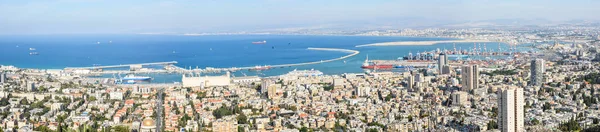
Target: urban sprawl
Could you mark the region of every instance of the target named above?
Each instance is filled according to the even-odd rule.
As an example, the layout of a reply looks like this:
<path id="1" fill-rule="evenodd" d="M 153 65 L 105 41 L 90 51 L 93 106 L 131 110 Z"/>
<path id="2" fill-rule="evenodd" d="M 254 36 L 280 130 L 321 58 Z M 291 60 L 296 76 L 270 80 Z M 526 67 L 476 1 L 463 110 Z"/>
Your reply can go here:
<path id="1" fill-rule="evenodd" d="M 24 69 L 12 66 L 0 66 L 0 128 L 4 131 L 87 131 L 147 132 L 162 131 L 263 132 L 354 131 L 358 132 L 487 131 L 519 132 L 526 131 L 599 131 L 600 117 L 600 49 L 600 27 L 587 25 L 557 25 L 520 28 L 410 29 L 356 32 L 350 35 L 375 36 L 403 36 L 436 37 L 502 42 L 511 45 L 530 48 L 532 50 L 511 53 L 499 59 L 448 59 L 457 49 L 440 50 L 432 55 L 434 67 L 414 68 L 400 72 L 374 69 L 363 73 L 348 73 L 337 75 L 325 75 L 316 70 L 300 70 L 277 76 L 265 77 L 252 76 L 232 77 L 229 73 L 219 76 L 199 76 L 193 72 L 182 76 L 182 83 L 166 84 L 119 84 L 100 78 L 87 77 L 76 72 L 58 70 Z M 474 53 L 483 55 L 483 51 Z"/>

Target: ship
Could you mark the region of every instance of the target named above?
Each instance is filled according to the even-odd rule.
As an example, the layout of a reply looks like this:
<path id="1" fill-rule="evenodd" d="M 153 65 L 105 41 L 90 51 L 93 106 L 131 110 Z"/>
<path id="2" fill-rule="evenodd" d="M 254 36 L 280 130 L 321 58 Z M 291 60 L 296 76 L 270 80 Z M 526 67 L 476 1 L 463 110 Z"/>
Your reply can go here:
<path id="1" fill-rule="evenodd" d="M 265 40 L 261 41 L 252 42 L 252 44 L 265 44 L 268 42 Z"/>
<path id="2" fill-rule="evenodd" d="M 130 74 L 122 78 L 123 81 L 132 80 L 150 80 L 153 78 L 146 76 L 136 76 L 132 74 Z"/>
<path id="3" fill-rule="evenodd" d="M 258 71 L 271 69 L 271 66 L 256 66 L 253 68 L 252 68 L 248 70 Z"/>
<path id="4" fill-rule="evenodd" d="M 28 54 L 33 55 L 39 55 L 39 53 L 37 52 L 31 52 Z"/>
<path id="5" fill-rule="evenodd" d="M 361 68 L 366 69 L 390 69 L 394 68 L 394 66 L 389 64 L 380 64 L 372 63 L 368 61 L 368 55 L 365 61 L 361 67 Z"/>
<path id="6" fill-rule="evenodd" d="M 29 48 L 29 50 L 33 51 L 37 49 L 34 48 Z"/>

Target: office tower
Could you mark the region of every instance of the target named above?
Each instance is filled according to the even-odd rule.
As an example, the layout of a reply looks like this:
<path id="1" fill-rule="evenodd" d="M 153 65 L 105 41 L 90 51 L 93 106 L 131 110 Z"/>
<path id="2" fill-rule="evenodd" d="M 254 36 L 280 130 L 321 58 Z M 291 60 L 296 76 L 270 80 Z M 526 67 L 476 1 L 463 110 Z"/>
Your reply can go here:
<path id="1" fill-rule="evenodd" d="M 461 76 L 462 74 L 461 83 L 462 87 L 462 91 L 469 91 L 473 89 L 477 89 L 478 87 L 479 70 L 478 72 L 479 67 L 478 65 L 474 65 L 470 66 L 471 65 L 466 65 L 462 67 Z"/>
<path id="2" fill-rule="evenodd" d="M 355 93 L 357 97 L 365 97 L 370 95 L 370 87 L 356 87 L 355 89 Z"/>
<path id="3" fill-rule="evenodd" d="M 416 73 L 414 76 L 415 81 L 418 82 L 424 82 L 425 80 L 424 75 L 421 73 Z"/>
<path id="4" fill-rule="evenodd" d="M 271 79 L 264 79 L 262 80 L 261 81 L 261 88 L 260 93 L 267 93 L 268 91 L 269 86 L 273 85 L 275 84 L 275 80 Z"/>
<path id="5" fill-rule="evenodd" d="M 270 99 L 275 99 L 273 98 L 277 97 L 277 85 L 270 85 L 270 87 L 269 85 L 267 89 L 268 93 L 267 91 L 268 97 Z"/>
<path id="6" fill-rule="evenodd" d="M 468 100 L 467 98 L 468 95 L 469 94 L 463 91 L 458 91 L 460 92 L 456 92 L 451 95 L 452 99 L 452 104 L 455 105 L 459 106 L 462 105 L 466 105 Z"/>
<path id="7" fill-rule="evenodd" d="M 6 73 L 2 72 L 0 72 L 0 84 L 2 84 L 6 82 Z"/>
<path id="8" fill-rule="evenodd" d="M 473 67 L 473 88 L 471 89 L 476 89 L 480 88 L 479 85 L 479 77 L 480 73 L 479 71 L 479 67 L 480 66 L 476 65 L 471 66 Z"/>
<path id="9" fill-rule="evenodd" d="M 443 54 L 439 54 L 438 63 L 438 72 L 441 74 L 445 74 L 441 71 L 443 71 L 443 66 L 448 64 L 448 59 L 447 55 L 446 55 L 442 53 Z"/>
<path id="10" fill-rule="evenodd" d="M 407 79 L 408 87 L 409 89 L 413 89 L 414 88 L 415 78 L 414 79 L 413 75 L 410 75 Z"/>
<path id="11" fill-rule="evenodd" d="M 506 132 L 524 132 L 524 98 L 523 89 L 519 88 L 509 87 L 510 88 L 498 89 L 497 93 L 498 97 L 498 114 L 497 119 L 498 127 L 501 131 Z"/>
<path id="12" fill-rule="evenodd" d="M 531 61 L 531 69 L 530 84 L 533 86 L 538 86 L 542 85 L 543 80 L 543 76 L 545 69 L 544 64 L 544 60 L 542 59 L 536 59 Z"/>
<path id="13" fill-rule="evenodd" d="M 442 67 L 442 71 L 441 74 L 451 74 L 452 73 L 452 69 L 451 66 L 447 65 L 443 65 Z"/>
<path id="14" fill-rule="evenodd" d="M 31 82 L 28 82 L 27 85 L 27 91 L 36 91 L 35 83 Z"/>

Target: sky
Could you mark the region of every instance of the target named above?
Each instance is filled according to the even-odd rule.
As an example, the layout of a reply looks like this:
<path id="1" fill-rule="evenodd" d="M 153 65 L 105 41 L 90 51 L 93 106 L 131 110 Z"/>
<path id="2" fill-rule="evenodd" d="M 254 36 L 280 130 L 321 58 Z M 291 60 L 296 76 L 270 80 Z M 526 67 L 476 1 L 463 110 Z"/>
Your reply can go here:
<path id="1" fill-rule="evenodd" d="M 444 21 L 477 21 L 499 19 L 541 19 L 553 21 L 584 20 L 598 20 L 600 16 L 599 0 L 594 0 L 0 0 L 0 34 L 118 34 L 141 33 L 190 33 L 236 31 L 249 31 L 262 29 L 304 27 L 333 24 L 391 21 L 398 21 L 417 18 L 421 20 Z"/>

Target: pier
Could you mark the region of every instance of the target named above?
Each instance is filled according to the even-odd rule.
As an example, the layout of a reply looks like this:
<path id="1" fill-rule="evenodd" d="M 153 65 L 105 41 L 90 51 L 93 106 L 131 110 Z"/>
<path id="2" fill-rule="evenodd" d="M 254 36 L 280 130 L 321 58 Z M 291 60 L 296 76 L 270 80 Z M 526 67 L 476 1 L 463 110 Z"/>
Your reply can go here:
<path id="1" fill-rule="evenodd" d="M 142 66 L 155 65 L 170 65 L 177 64 L 177 61 L 172 61 L 168 62 L 157 62 L 149 63 L 131 64 L 127 64 L 113 65 L 101 66 L 83 67 L 66 67 L 65 70 L 72 69 L 70 70 L 76 69 L 74 70 L 80 69 L 97 70 L 105 69 L 110 68 L 122 68 L 126 67 L 135 68 L 139 67 L 140 69 Z"/>
<path id="2" fill-rule="evenodd" d="M 219 72 L 245 70 L 251 70 L 261 66 L 245 67 L 217 68 L 208 67 L 203 69 L 199 68 L 193 69 L 187 69 L 173 65 L 178 61 L 171 61 L 169 62 L 157 62 L 151 63 L 129 64 L 112 65 L 104 66 L 80 67 L 68 67 L 64 69 L 66 71 L 79 74 L 119 74 L 152 73 L 184 73 L 197 72 L 201 73 L 212 72 Z M 265 69 L 281 67 L 286 67 L 308 65 L 317 64 L 335 61 L 345 59 L 356 55 L 360 53 L 359 51 L 346 49 L 328 48 L 314 48 L 310 47 L 306 50 L 331 51 L 350 53 L 350 54 L 340 57 L 332 59 L 324 60 L 309 62 L 286 64 L 270 65 L 265 65 L 262 67 L 269 67 Z M 147 66 L 149 65 L 164 65 L 164 69 L 141 69 L 142 66 Z M 124 68 L 129 66 L 130 70 L 104 70 L 102 69 L 115 68 Z"/>
<path id="3" fill-rule="evenodd" d="M 360 53 L 359 51 L 346 49 L 330 48 L 314 48 L 310 47 L 306 49 L 309 50 L 329 51 L 333 51 L 351 53 L 351 54 L 337 58 L 325 60 L 309 62 L 299 63 L 286 64 L 272 65 L 266 65 L 262 67 L 265 67 L 272 68 L 283 67 L 300 66 L 305 65 L 309 65 L 323 63 L 335 61 L 345 59 L 356 55 Z M 222 68 L 213 68 L 199 69 L 195 69 L 185 70 L 188 72 L 211 72 L 228 71 L 247 70 L 251 70 L 257 68 L 257 66 L 253 66 L 255 67 L 242 67 Z"/>

